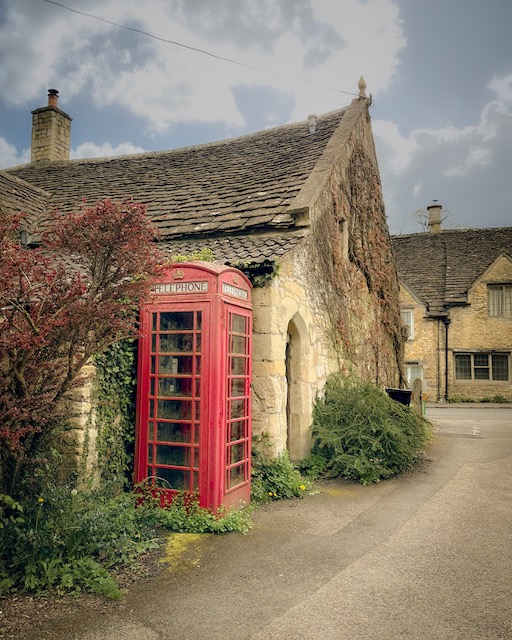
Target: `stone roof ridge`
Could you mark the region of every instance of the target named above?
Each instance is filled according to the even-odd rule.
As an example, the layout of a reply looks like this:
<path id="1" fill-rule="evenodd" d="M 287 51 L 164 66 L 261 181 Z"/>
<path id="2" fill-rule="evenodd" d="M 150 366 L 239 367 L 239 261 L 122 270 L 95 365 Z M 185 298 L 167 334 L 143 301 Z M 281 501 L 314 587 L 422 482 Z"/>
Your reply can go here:
<path id="1" fill-rule="evenodd" d="M 340 155 L 344 152 L 345 147 L 357 119 L 360 115 L 362 108 L 366 114 L 370 101 L 362 96 L 354 100 L 341 111 L 341 118 L 310 173 L 299 192 L 289 206 L 289 214 L 305 213 L 313 204 L 329 179 L 333 167 L 339 159 Z"/>
<path id="2" fill-rule="evenodd" d="M 438 237 L 440 238 L 448 234 L 454 233 L 479 232 L 486 232 L 508 230 L 512 230 L 512 227 L 508 226 L 501 227 L 478 227 L 456 228 L 444 228 L 440 234 L 433 234 L 428 231 L 424 231 L 409 233 L 403 233 L 391 234 L 391 237 L 394 239 L 427 237 Z"/>
<path id="3" fill-rule="evenodd" d="M 163 157 L 173 154 L 196 152 L 223 147 L 294 129 L 307 128 L 309 125 L 308 118 L 298 121 L 290 122 L 228 138 L 191 145 L 159 150 L 137 152 L 110 156 L 100 156 L 88 158 L 78 158 L 62 161 L 40 161 L 36 163 L 38 167 L 66 165 L 73 164 L 98 164 L 113 161 L 136 159 L 145 159 Z M 340 118 L 349 107 L 345 107 L 327 112 L 317 116 L 318 127 L 322 127 L 322 122 L 339 114 Z M 29 167 L 32 163 L 28 162 L 7 168 L 8 171 Z"/>

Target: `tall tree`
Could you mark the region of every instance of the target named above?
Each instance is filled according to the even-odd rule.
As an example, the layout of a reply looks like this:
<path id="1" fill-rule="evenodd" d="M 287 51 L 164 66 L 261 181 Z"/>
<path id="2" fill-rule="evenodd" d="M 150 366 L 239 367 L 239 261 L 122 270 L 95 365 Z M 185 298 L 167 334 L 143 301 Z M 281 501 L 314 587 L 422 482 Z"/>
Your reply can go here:
<path id="1" fill-rule="evenodd" d="M 105 200 L 92 206 L 83 205 L 79 212 L 64 216 L 54 212 L 48 217 L 37 248 L 20 245 L 18 238 L 24 215 L 0 215 L 0 492 L 18 496 L 26 480 L 34 477 L 67 420 L 69 409 L 63 401 L 72 389 L 81 383 L 80 373 L 92 356 L 122 338 L 137 335 L 138 306 L 149 297 L 153 280 L 159 275 L 163 261 L 154 241 L 155 233 L 146 215 L 144 206 L 130 201 L 117 203 Z"/>

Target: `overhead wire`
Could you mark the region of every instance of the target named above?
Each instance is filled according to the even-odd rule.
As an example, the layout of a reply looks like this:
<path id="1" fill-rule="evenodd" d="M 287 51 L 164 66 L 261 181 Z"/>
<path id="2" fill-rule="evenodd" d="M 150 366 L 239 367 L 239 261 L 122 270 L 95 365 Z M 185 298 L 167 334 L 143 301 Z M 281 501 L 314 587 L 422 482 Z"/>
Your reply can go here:
<path id="1" fill-rule="evenodd" d="M 121 29 L 133 32 L 167 44 L 169 44 L 205 55 L 218 60 L 253 70 L 269 74 L 278 77 L 309 85 L 338 93 L 354 96 L 359 94 L 345 91 L 338 89 L 273 71 L 260 67 L 251 65 L 231 58 L 218 55 L 207 50 L 189 45 L 173 40 L 154 35 L 144 30 L 122 24 L 103 18 L 99 16 L 75 9 L 54 0 L 41 0 L 44 2 L 60 7 L 73 13 L 99 21 Z"/>

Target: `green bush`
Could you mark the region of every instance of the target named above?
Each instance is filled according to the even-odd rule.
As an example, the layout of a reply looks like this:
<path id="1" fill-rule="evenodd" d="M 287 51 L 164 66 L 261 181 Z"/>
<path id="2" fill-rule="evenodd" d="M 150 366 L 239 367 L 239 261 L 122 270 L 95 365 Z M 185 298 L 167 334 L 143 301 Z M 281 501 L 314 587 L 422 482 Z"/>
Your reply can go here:
<path id="1" fill-rule="evenodd" d="M 310 492 L 311 488 L 309 480 L 303 477 L 297 467 L 291 462 L 287 451 L 285 451 L 273 459 L 262 459 L 257 456 L 254 459 L 252 473 L 251 500 L 255 503 L 262 503 L 277 499 L 301 497 Z"/>
<path id="2" fill-rule="evenodd" d="M 89 491 L 79 492 L 69 487 L 48 488 L 45 495 L 20 504 L 5 496 L 0 496 L 0 596 L 15 590 L 40 592 L 51 591 L 59 593 L 89 591 L 116 598 L 122 595 L 113 575 L 113 570 L 118 566 L 135 566 L 141 554 L 158 546 L 157 528 L 175 532 L 207 532 L 220 533 L 230 531 L 247 532 L 251 524 L 251 509 L 213 514 L 210 510 L 199 507 L 197 496 L 178 494 L 167 508 L 161 508 L 157 499 L 142 500 L 139 494 L 122 494 L 115 498 Z"/>
<path id="3" fill-rule="evenodd" d="M 430 424 L 411 409 L 391 399 L 382 391 L 370 383 L 353 378 L 343 378 L 339 375 L 333 375 L 327 381 L 324 397 L 317 399 L 314 405 L 312 431 L 314 440 L 313 455 L 324 457 L 326 474 L 331 477 L 343 477 L 356 480 L 364 484 L 370 484 L 399 473 L 413 465 L 430 437 Z"/>

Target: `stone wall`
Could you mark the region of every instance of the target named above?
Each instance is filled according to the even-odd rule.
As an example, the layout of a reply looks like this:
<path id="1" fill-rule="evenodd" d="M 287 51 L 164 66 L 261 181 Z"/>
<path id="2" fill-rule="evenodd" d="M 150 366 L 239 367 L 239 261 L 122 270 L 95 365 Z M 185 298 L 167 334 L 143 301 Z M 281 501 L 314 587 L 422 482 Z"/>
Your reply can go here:
<path id="1" fill-rule="evenodd" d="M 95 369 L 94 365 L 90 364 L 84 367 L 81 373 L 82 384 L 68 395 L 67 401 L 68 403 L 71 429 L 66 433 L 62 444 L 66 452 L 65 458 L 66 464 L 62 474 L 65 476 L 72 472 L 78 473 L 81 481 L 89 483 L 92 479 L 95 485 L 99 484 L 99 474 L 97 444 L 98 431 L 95 422 L 95 408 L 94 389 Z"/>
<path id="2" fill-rule="evenodd" d="M 317 315 L 311 309 L 302 271 L 303 250 L 297 250 L 285 257 L 277 277 L 266 287 L 253 289 L 254 326 L 253 333 L 253 430 L 255 434 L 265 435 L 264 450 L 270 455 L 274 455 L 288 448 L 291 458 L 297 460 L 307 456 L 311 447 L 309 431 L 313 403 L 317 393 L 322 389 L 328 374 L 333 368 L 332 357 Z"/>
<path id="3" fill-rule="evenodd" d="M 444 325 L 435 319 L 427 319 L 426 306 L 402 285 L 400 291 L 400 300 L 402 309 L 412 310 L 413 314 L 413 327 L 412 334 L 405 343 L 405 362 L 406 368 L 412 364 L 416 364 L 422 368 L 423 374 L 423 394 L 424 400 L 437 400 L 441 398 L 443 393 L 442 383 L 444 372 L 444 356 L 439 348 L 444 344 Z"/>

